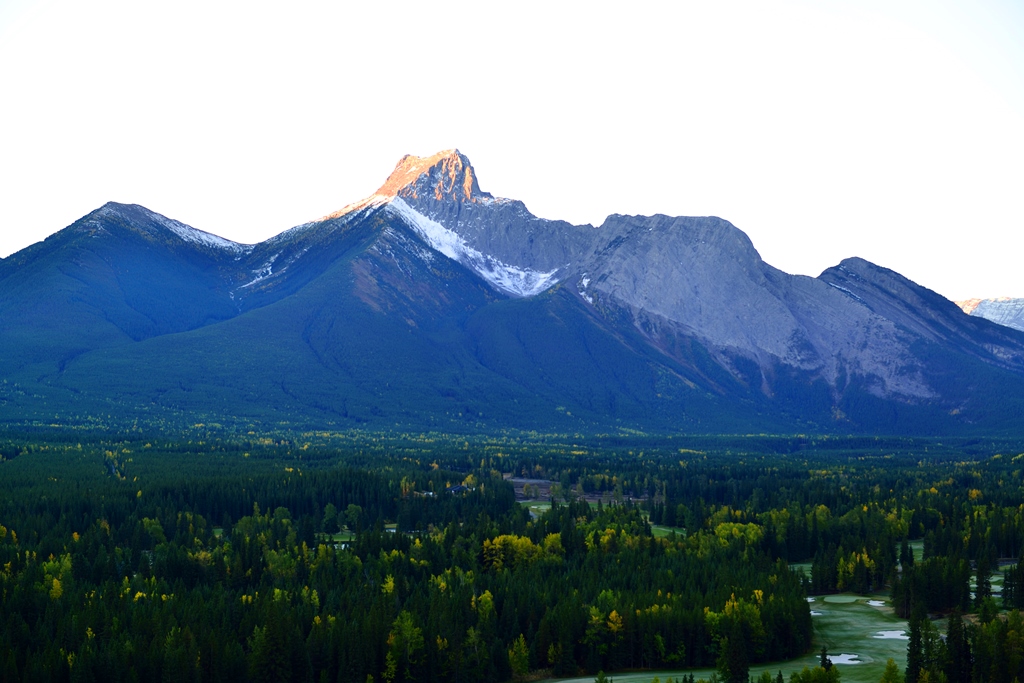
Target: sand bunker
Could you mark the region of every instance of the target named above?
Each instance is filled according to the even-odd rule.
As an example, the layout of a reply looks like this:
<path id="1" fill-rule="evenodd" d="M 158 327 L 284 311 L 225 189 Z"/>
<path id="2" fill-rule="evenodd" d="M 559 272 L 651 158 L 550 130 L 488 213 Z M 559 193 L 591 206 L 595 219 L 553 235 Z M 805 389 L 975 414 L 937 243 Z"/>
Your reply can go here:
<path id="1" fill-rule="evenodd" d="M 820 611 L 818 611 L 812 610 L 810 613 L 811 616 L 821 616 L 823 613 Z"/>
<path id="2" fill-rule="evenodd" d="M 880 639 L 886 639 L 909 640 L 909 636 L 907 635 L 905 630 L 887 630 L 885 631 L 879 631 L 871 638 Z"/>
<path id="3" fill-rule="evenodd" d="M 807 597 L 806 599 L 808 603 L 812 603 L 816 601 L 816 598 L 814 597 Z"/>
<path id="4" fill-rule="evenodd" d="M 885 602 L 880 600 L 869 600 L 868 599 L 867 604 L 874 607 L 883 607 L 885 606 Z"/>
<path id="5" fill-rule="evenodd" d="M 859 664 L 864 663 L 856 659 L 860 656 L 856 654 L 847 654 L 834 655 L 828 655 L 833 664 Z"/>

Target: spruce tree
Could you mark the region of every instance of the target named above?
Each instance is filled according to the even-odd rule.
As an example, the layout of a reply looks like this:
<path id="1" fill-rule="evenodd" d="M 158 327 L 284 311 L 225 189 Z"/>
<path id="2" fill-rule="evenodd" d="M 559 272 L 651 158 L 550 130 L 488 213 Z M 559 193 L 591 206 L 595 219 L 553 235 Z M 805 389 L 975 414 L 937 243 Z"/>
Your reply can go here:
<path id="1" fill-rule="evenodd" d="M 945 671 L 949 683 L 971 683 L 972 660 L 970 646 L 960 611 L 955 609 L 950 615 L 948 620 L 946 644 L 947 660 Z"/>
<path id="2" fill-rule="evenodd" d="M 905 679 L 907 683 L 918 683 L 919 677 L 924 664 L 922 624 L 922 620 L 927 617 L 922 617 L 916 609 L 909 622 L 909 639 L 907 649 L 907 666 Z"/>

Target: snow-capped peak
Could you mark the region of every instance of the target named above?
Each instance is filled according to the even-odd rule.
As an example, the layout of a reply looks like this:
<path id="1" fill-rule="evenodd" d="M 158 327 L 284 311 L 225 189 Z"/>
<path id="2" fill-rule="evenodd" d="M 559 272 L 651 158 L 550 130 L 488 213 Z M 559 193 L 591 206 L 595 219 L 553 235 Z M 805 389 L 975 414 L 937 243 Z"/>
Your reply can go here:
<path id="1" fill-rule="evenodd" d="M 437 202 L 470 203 L 488 205 L 503 204 L 511 201 L 496 198 L 480 190 L 474 170 L 468 159 L 455 148 L 426 157 L 406 156 L 401 159 L 385 183 L 369 198 L 347 205 L 338 211 L 323 217 L 318 222 L 343 218 L 347 221 L 381 207 L 410 226 L 431 248 L 471 269 L 499 291 L 517 297 L 526 297 L 539 294 L 557 283 L 557 269 L 543 272 L 508 264 L 469 245 L 460 234 L 414 208 Z"/>
<path id="2" fill-rule="evenodd" d="M 120 215 L 133 215 L 145 218 L 168 230 L 184 241 L 203 246 L 238 254 L 251 252 L 254 246 L 241 244 L 192 227 L 137 205 L 128 205 L 109 202 L 95 212 L 97 217 Z"/>

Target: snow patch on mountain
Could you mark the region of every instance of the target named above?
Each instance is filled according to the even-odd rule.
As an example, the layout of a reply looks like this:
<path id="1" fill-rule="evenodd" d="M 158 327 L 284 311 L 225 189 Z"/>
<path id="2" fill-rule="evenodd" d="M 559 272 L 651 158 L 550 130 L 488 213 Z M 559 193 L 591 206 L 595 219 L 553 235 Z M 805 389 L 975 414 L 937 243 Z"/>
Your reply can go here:
<path id="1" fill-rule="evenodd" d="M 238 254 L 246 253 L 253 250 L 253 245 L 245 245 L 211 234 L 157 214 L 152 217 L 161 225 L 169 230 L 185 241 Z"/>
<path id="2" fill-rule="evenodd" d="M 469 246 L 460 235 L 415 210 L 399 197 L 393 197 L 388 205 L 388 210 L 411 226 L 433 249 L 470 268 L 498 290 L 517 297 L 528 297 L 541 293 L 557 283 L 556 271 L 540 272 L 508 265 Z"/>
<path id="3" fill-rule="evenodd" d="M 830 282 L 828 285 L 842 292 L 856 300 L 863 303 L 863 299 L 859 296 L 855 294 L 850 290 L 846 288 L 836 284 Z"/>
<path id="4" fill-rule="evenodd" d="M 592 305 L 594 305 L 594 297 L 586 291 L 592 279 L 585 272 L 578 283 L 578 291 L 582 297 Z"/>
<path id="5" fill-rule="evenodd" d="M 199 230 L 138 205 L 109 202 L 84 218 L 81 224 L 89 228 L 105 232 L 101 218 L 118 218 L 154 234 L 161 228 L 170 232 L 185 242 L 230 253 L 238 258 L 253 251 L 256 246 L 242 244 Z"/>
<path id="6" fill-rule="evenodd" d="M 248 288 L 274 275 L 273 266 L 275 262 L 280 255 L 280 253 L 276 253 L 265 262 L 261 268 L 254 272 L 255 278 L 245 284 L 241 285 L 240 289 Z"/>

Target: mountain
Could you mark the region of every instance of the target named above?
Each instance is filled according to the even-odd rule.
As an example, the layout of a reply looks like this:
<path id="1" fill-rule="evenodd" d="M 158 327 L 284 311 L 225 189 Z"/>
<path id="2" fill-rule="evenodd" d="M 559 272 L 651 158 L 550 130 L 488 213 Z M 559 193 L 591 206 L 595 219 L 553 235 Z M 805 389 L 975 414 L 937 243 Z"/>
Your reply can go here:
<path id="1" fill-rule="evenodd" d="M 1017 330 L 1024 331 L 1024 299 L 1007 297 L 1001 297 L 990 299 L 972 299 L 956 302 L 964 312 L 972 316 L 980 317 Z"/>
<path id="2" fill-rule="evenodd" d="M 118 347 L 152 337 L 199 328 L 238 315 L 229 284 L 238 260 L 251 249 L 189 227 L 139 207 L 107 204 L 52 237 L 0 261 L 0 322 L 4 352 L 0 357 L 0 372 L 6 374 L 37 365 L 39 373 L 60 369 L 74 358 L 95 348 Z"/>
<path id="3" fill-rule="evenodd" d="M 427 157 L 404 157 L 376 193 L 323 218 L 291 229 L 258 245 L 239 245 L 131 205 L 107 204 L 67 228 L 0 263 L 0 407 L 5 420 L 77 422 L 106 419 L 314 426 L 463 430 L 528 429 L 603 432 L 625 429 L 702 432 L 799 431 L 950 433 L 1013 428 L 1024 399 L 1024 334 L 963 313 L 955 304 L 889 270 L 852 258 L 814 278 L 789 275 L 763 262 L 747 236 L 724 219 L 611 215 L 598 227 L 537 218 L 520 202 L 485 193 L 469 160 L 455 149 Z"/>

